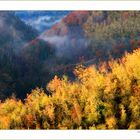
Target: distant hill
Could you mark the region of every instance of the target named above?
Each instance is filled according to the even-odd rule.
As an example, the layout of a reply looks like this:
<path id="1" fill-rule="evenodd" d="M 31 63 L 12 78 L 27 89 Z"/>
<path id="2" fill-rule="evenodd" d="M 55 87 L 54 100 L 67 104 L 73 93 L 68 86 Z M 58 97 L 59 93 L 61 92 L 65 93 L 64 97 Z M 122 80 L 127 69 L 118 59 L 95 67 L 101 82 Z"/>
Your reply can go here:
<path id="1" fill-rule="evenodd" d="M 69 11 L 17 11 L 15 12 L 16 16 L 17 16 L 23 21 L 27 24 L 31 26 L 37 30 L 38 30 L 41 34 L 44 30 L 49 29 L 56 23 L 57 23 L 69 13 L 71 12 Z"/>
<path id="2" fill-rule="evenodd" d="M 2 12 L 1 10 L 0 15 L 0 41 L 1 47 L 4 46 L 10 46 L 16 49 L 20 49 L 21 46 L 27 42 L 33 39 L 38 35 L 37 31 L 30 26 L 29 26 L 24 23 L 17 17 L 17 15 L 16 17 L 14 12 Z"/>
<path id="3" fill-rule="evenodd" d="M 48 30 L 48 29 L 41 34 L 39 38 L 40 38 L 54 45 L 56 49 L 56 54 L 60 57 L 68 57 L 69 59 L 74 58 L 75 60 L 82 56 L 84 56 L 86 60 L 92 59 L 96 59 L 97 61 L 109 59 L 109 57 L 119 57 L 126 51 L 132 51 L 132 48 L 130 48 L 130 43 L 131 39 L 138 39 L 139 27 L 138 23 L 139 21 L 139 11 L 132 12 L 122 11 L 124 12 L 93 11 L 73 11 L 66 16 L 59 22 L 55 24 L 52 28 Z M 135 27 L 132 29 L 131 25 Z M 136 34 L 135 36 L 132 35 Z M 105 54 L 103 53 L 106 52 Z"/>

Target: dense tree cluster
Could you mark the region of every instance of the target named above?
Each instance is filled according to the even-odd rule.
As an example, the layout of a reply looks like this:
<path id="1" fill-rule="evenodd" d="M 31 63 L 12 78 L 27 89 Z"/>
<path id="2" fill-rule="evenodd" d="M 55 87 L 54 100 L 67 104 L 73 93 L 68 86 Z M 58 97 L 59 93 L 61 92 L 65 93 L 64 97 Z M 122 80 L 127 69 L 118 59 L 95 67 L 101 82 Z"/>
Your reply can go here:
<path id="1" fill-rule="evenodd" d="M 84 22 L 83 28 L 86 35 L 89 40 L 90 38 L 90 43 L 88 49 L 90 50 L 90 54 L 88 54 L 92 57 L 95 57 L 96 61 L 104 60 L 108 60 L 111 58 L 109 57 L 117 58 L 121 57 L 124 53 L 125 51 L 130 52 L 140 46 L 138 45 L 132 47 L 131 42 L 140 40 L 139 36 L 140 32 L 140 15 L 139 11 L 125 11 L 121 12 L 113 11 L 109 12 L 105 11 L 98 11 L 96 12 L 91 12 L 90 15 L 85 23 Z"/>
<path id="2" fill-rule="evenodd" d="M 17 74 L 19 73 L 19 69 L 21 70 L 21 66 L 23 68 L 23 64 L 22 62 L 17 55 L 19 51 L 23 49 L 24 45 L 32 40 L 38 36 L 38 32 L 32 28 L 32 27 L 25 24 L 19 18 L 15 16 L 15 12 L 9 11 L 0 11 L 0 99 L 3 99 L 7 97 L 13 93 L 16 93 L 17 95 L 17 81 L 18 81 L 20 76 Z"/>
<path id="3" fill-rule="evenodd" d="M 37 88 L 27 95 L 27 97 L 24 102 L 15 98 L 16 97 L 9 98 L 4 101 L 0 103 L 0 128 L 3 129 L 140 129 L 140 63 L 140 48 L 131 54 L 126 54 L 122 59 L 109 61 L 109 62 L 100 64 L 100 66 L 96 66 L 92 65 L 86 68 L 80 65 L 75 68 L 74 73 L 76 75 L 76 79 L 74 81 L 70 81 L 67 76 L 63 76 L 63 78 L 58 78 L 56 75 L 54 78 L 47 86 L 49 93 L 49 97 L 43 89 Z"/>

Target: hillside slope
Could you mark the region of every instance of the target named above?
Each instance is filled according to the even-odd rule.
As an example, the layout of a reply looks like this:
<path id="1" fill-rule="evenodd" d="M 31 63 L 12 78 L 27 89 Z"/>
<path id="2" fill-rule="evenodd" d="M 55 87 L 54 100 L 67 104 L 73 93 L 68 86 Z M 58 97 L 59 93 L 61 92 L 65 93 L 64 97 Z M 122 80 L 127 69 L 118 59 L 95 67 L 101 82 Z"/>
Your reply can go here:
<path id="1" fill-rule="evenodd" d="M 59 22 L 50 29 L 46 29 L 41 35 L 37 36 L 35 31 L 29 26 L 24 23 L 18 18 L 17 18 L 13 12 L 0 12 L 1 18 L 1 30 L 0 34 L 2 39 L 0 49 L 0 76 L 2 77 L 0 80 L 0 90 L 1 100 L 5 97 L 10 96 L 13 92 L 21 99 L 25 98 L 27 92 L 29 92 L 37 86 L 40 87 L 45 87 L 46 83 L 55 75 L 61 76 L 64 74 L 68 75 L 72 80 L 76 79 L 73 73 L 74 66 L 81 64 L 88 66 L 95 63 L 98 67 L 102 62 L 119 58 L 127 52 L 131 52 L 136 49 L 140 47 L 140 15 L 139 11 L 124 11 L 120 12 L 112 11 L 72 11 Z"/>
<path id="2" fill-rule="evenodd" d="M 16 17 L 14 12 L 6 11 L 8 12 L 2 12 L 1 10 L 0 15 L 0 78 L 0 99 L 1 99 L 10 95 L 15 92 L 15 81 L 17 73 L 17 67 L 20 67 L 18 66 L 23 64 L 22 63 L 17 57 L 16 53 L 18 53 L 26 43 L 30 41 L 34 38 L 37 37 L 38 33 L 29 26 L 25 25 L 20 19 Z"/>

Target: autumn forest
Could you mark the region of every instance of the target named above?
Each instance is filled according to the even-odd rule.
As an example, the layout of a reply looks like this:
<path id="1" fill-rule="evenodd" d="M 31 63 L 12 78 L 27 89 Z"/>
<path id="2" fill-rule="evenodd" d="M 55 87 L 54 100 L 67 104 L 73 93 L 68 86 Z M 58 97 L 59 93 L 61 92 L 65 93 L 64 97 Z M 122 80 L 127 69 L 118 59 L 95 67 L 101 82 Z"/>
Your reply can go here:
<path id="1" fill-rule="evenodd" d="M 0 129 L 89 129 L 93 130 L 108 129 L 140 129 L 140 11 L 55 11 L 25 12 L 13 12 L 9 11 L 5 12 L 0 11 L 0 101 Z"/>

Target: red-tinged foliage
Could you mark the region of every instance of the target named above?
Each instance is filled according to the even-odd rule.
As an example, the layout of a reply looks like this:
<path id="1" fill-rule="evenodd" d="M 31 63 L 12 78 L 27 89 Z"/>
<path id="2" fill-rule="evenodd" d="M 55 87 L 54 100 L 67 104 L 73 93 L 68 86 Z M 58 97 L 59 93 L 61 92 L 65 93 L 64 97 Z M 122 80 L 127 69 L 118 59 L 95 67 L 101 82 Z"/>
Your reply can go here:
<path id="1" fill-rule="evenodd" d="M 27 123 L 26 121 L 27 125 L 28 126 L 32 126 L 33 124 L 33 116 L 31 114 L 27 114 L 29 115 L 26 115 L 26 119 Z"/>
<path id="2" fill-rule="evenodd" d="M 124 20 L 128 19 L 130 15 L 130 13 L 126 11 L 127 12 L 123 12 L 122 16 Z"/>
<path id="3" fill-rule="evenodd" d="M 32 40 L 29 45 L 36 45 L 39 41 L 39 39 L 37 38 L 33 40 Z"/>
<path id="4" fill-rule="evenodd" d="M 73 12 L 68 15 L 63 19 L 64 23 L 66 23 L 68 25 L 81 25 L 85 22 L 88 17 L 89 13 L 89 11 L 75 11 Z"/>
<path id="5" fill-rule="evenodd" d="M 58 36 L 65 36 L 69 31 L 67 26 L 64 22 L 63 24 L 63 20 L 62 22 L 55 24 L 51 29 L 46 32 L 46 34 L 49 38 L 49 36 L 55 36 L 53 37 Z"/>

